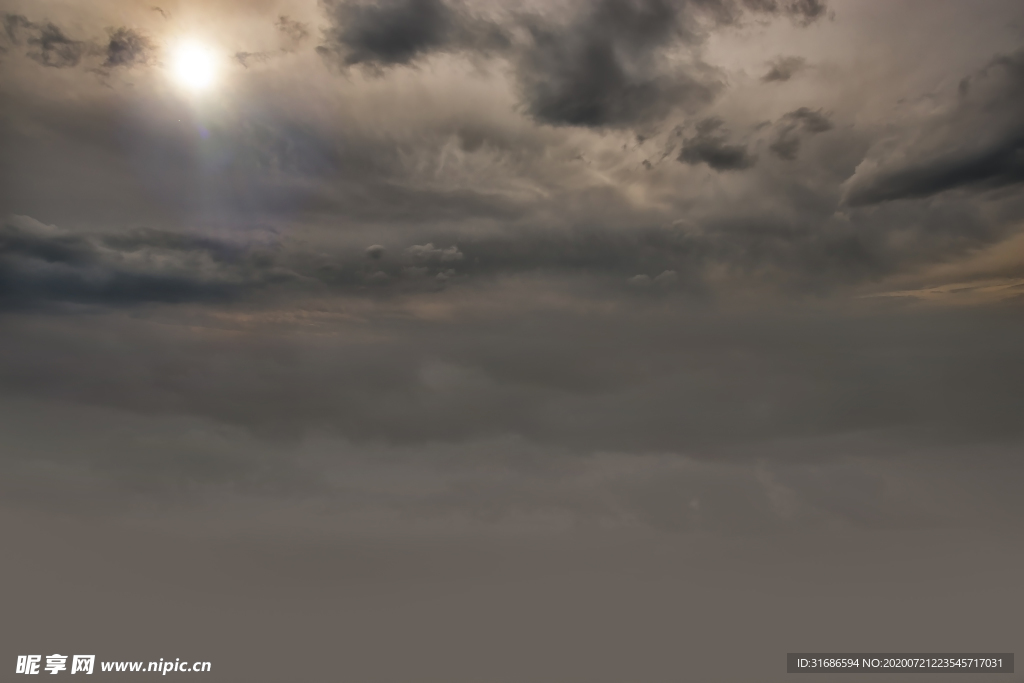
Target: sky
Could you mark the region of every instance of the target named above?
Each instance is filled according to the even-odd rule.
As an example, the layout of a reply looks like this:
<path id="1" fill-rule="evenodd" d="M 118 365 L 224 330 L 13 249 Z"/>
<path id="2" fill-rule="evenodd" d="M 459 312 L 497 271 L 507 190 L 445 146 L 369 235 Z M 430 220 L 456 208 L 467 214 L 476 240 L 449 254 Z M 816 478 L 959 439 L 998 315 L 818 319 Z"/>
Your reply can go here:
<path id="1" fill-rule="evenodd" d="M 95 654 L 98 660 L 211 660 L 210 681 L 589 683 L 786 680 L 786 652 L 1010 652 L 1022 650 L 1024 469 L 1024 5 L 1014 1 L 884 0 L 203 0 L 3 0 L 0 5 L 0 535 L 4 548 L 0 615 L 3 667 L 22 654 Z"/>

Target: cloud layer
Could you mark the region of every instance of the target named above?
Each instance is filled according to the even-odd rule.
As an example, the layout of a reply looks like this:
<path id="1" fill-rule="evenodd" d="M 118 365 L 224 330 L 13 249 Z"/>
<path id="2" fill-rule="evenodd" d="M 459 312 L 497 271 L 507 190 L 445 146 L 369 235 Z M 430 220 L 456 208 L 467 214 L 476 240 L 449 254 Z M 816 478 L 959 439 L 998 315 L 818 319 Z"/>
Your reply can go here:
<path id="1" fill-rule="evenodd" d="M 624 533 L 627 537 L 756 539 L 839 529 L 882 533 L 967 526 L 995 529 L 1020 518 L 1020 504 L 1006 491 L 1021 443 L 1022 171 L 1024 64 L 1019 37 L 1003 28 L 1021 19 L 1019 4 L 996 2 L 984 14 L 950 3 L 910 38 L 894 29 L 922 19 L 910 5 L 776 0 L 618 0 L 520 4 L 431 0 L 333 1 L 314 4 L 181 3 L 164 9 L 16 3 L 3 16 L 0 119 L 0 399 L 9 410 L 0 465 L 13 505 L 42 515 L 66 505 L 100 516 L 136 515 L 139 500 L 158 500 L 194 535 L 207 521 L 282 516 L 281 529 L 305 533 L 462 535 Z M 220 58 L 218 84 L 206 93 L 182 92 L 168 76 L 173 44 L 184 35 L 206 41 Z"/>

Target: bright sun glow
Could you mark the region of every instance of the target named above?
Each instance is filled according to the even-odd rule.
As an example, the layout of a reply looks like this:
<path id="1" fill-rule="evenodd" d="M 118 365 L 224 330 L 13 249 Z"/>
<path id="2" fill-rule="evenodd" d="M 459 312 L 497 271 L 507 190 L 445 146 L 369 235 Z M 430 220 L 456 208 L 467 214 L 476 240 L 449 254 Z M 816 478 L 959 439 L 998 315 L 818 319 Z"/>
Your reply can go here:
<path id="1" fill-rule="evenodd" d="M 179 45 L 173 55 L 172 71 L 175 78 L 181 85 L 191 90 L 197 91 L 206 90 L 215 82 L 217 74 L 217 59 L 212 50 L 200 44 L 193 42 L 186 42 Z"/>

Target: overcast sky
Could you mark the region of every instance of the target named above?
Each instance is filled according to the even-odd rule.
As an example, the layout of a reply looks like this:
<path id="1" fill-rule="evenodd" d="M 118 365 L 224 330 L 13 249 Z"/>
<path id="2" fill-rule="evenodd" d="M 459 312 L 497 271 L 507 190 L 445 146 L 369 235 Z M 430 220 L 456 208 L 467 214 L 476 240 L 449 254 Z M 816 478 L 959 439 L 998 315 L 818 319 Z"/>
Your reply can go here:
<path id="1" fill-rule="evenodd" d="M 1024 501 L 1024 5 L 1014 0 L 529 0 L 256 0 L 3 0 L 0 11 L 0 528 L 6 556 L 0 612 L 4 668 L 19 654 L 94 653 L 100 659 L 210 659 L 210 681 L 551 682 L 783 681 L 786 651 L 1021 651 Z M 183 73 L 183 45 L 210 61 Z"/>

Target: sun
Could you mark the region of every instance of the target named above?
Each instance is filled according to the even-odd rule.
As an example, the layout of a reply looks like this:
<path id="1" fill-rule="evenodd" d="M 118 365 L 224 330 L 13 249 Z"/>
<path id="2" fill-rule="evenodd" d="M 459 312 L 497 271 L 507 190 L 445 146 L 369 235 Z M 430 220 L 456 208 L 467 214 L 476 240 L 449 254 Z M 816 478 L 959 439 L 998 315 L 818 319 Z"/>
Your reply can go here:
<path id="1" fill-rule="evenodd" d="M 208 47 L 198 42 L 192 41 L 186 41 L 181 43 L 173 50 L 171 67 L 174 79 L 186 89 L 198 92 L 209 89 L 217 80 L 219 62 L 216 53 Z"/>

